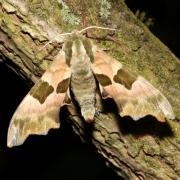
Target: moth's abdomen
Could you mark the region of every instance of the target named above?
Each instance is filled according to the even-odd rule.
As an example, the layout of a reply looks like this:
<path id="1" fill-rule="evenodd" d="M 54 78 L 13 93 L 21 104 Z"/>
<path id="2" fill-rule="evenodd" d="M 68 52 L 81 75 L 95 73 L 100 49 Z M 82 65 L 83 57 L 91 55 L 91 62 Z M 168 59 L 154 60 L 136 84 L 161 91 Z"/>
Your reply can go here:
<path id="1" fill-rule="evenodd" d="M 95 98 L 96 86 L 96 82 L 93 74 L 91 70 L 87 71 L 84 70 L 86 69 L 82 69 L 82 73 L 80 72 L 73 73 L 71 79 L 71 89 L 74 95 L 75 99 L 78 103 L 80 107 L 82 115 L 87 122 L 92 122 L 94 117 L 95 111 Z"/>

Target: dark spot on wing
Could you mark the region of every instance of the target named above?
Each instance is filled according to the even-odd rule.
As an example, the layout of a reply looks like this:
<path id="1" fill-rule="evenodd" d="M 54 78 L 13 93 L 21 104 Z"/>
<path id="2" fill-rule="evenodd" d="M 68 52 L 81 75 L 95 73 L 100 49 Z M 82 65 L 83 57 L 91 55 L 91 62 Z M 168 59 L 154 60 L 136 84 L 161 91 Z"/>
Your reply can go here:
<path id="1" fill-rule="evenodd" d="M 59 83 L 56 90 L 57 93 L 65 93 L 67 90 L 69 86 L 70 80 L 70 78 L 66 78 L 68 79 L 65 79 L 60 82 Z"/>
<path id="2" fill-rule="evenodd" d="M 49 85 L 49 83 L 41 80 L 39 82 L 35 84 L 35 85 L 30 91 L 30 95 L 37 99 L 41 104 L 43 104 L 48 96 L 54 91 L 54 90 L 53 86 Z"/>
<path id="3" fill-rule="evenodd" d="M 99 83 L 103 86 L 107 86 L 112 84 L 111 79 L 107 76 L 103 74 L 95 74 L 95 76 Z"/>
<path id="4" fill-rule="evenodd" d="M 136 80 L 138 78 L 136 78 L 137 76 L 133 74 L 130 74 L 127 70 L 121 69 L 119 69 L 117 73 L 114 77 L 113 80 L 117 83 L 124 85 L 127 89 L 131 89 L 132 85 Z"/>

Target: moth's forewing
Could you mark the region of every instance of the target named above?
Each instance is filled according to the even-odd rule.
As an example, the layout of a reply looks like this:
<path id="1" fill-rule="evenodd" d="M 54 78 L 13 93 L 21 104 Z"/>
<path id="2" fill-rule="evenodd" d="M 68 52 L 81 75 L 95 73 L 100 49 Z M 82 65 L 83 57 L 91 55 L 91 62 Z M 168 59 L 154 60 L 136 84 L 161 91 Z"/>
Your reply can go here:
<path id="1" fill-rule="evenodd" d="M 63 106 L 65 97 L 67 96 L 67 92 L 69 87 L 70 69 L 67 65 L 65 59 L 65 55 L 63 51 L 61 51 L 41 78 L 32 88 L 22 101 L 16 110 L 11 120 L 9 128 L 8 133 L 7 145 L 10 147 L 19 145 L 23 143 L 27 137 L 31 134 L 39 134 L 44 135 L 48 133 L 49 129 L 53 128 L 57 128 L 60 126 L 59 113 L 60 107 Z"/>
<path id="2" fill-rule="evenodd" d="M 164 122 L 166 118 L 170 119 L 174 119 L 174 114 L 171 106 L 169 102 L 165 96 L 158 90 L 146 80 L 143 77 L 132 74 L 134 73 L 129 72 L 123 67 L 121 63 L 109 56 L 104 52 L 98 49 L 99 48 L 94 48 L 93 55 L 94 53 L 94 63 L 92 63 L 92 69 L 99 83 L 101 92 L 103 98 L 109 97 L 113 98 L 117 105 L 119 112 L 120 116 L 131 116 L 134 120 L 138 120 L 143 117 L 147 115 L 151 115 L 157 118 L 157 121 Z"/>

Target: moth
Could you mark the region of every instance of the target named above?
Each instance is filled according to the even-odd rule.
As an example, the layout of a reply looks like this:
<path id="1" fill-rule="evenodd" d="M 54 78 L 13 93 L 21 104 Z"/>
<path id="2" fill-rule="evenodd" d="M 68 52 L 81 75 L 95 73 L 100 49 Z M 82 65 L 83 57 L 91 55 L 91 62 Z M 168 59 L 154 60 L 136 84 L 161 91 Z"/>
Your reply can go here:
<path id="1" fill-rule="evenodd" d="M 68 36 L 65 41 L 61 51 L 57 55 L 52 63 L 40 79 L 32 88 L 22 101 L 16 110 L 12 118 L 9 126 L 7 142 L 8 147 L 21 145 L 30 134 L 35 134 L 46 135 L 51 128 L 59 128 L 60 126 L 59 111 L 63 105 L 72 103 L 71 98 L 71 94 L 73 94 L 75 100 L 79 105 L 82 116 L 87 123 L 92 123 L 96 112 L 95 106 L 97 89 L 99 89 L 102 98 L 113 98 L 117 106 L 120 117 L 129 116 L 135 121 L 147 115 L 153 115 L 159 122 L 164 122 L 166 118 L 170 119 L 174 119 L 174 116 L 172 108 L 166 97 L 145 79 L 141 76 L 129 73 L 123 65 L 115 59 L 111 57 L 95 45 L 87 38 L 76 32 Z"/>

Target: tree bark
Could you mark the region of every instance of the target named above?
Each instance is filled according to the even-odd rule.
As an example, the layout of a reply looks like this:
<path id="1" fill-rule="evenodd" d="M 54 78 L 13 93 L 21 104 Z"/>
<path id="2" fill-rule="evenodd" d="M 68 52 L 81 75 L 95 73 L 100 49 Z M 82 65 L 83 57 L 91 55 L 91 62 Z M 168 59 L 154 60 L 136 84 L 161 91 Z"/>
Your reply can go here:
<path id="1" fill-rule="evenodd" d="M 61 33 L 70 32 L 75 29 L 80 29 L 80 26 L 94 25 L 117 28 L 121 31 L 114 35 L 104 31 L 95 31 L 89 35 L 94 38 L 99 46 L 109 50 L 109 54 L 119 60 L 128 67 L 139 73 L 145 77 L 167 97 L 172 105 L 176 116 L 176 121 L 169 120 L 165 123 L 160 123 L 150 117 L 143 118 L 141 121 L 135 122 L 127 118 L 121 118 L 112 110 L 101 112 L 96 116 L 93 126 L 87 126 L 79 117 L 69 115 L 70 124 L 78 135 L 86 142 L 92 143 L 100 154 L 104 156 L 107 163 L 111 167 L 121 176 L 126 179 L 164 179 L 180 179 L 180 113 L 179 109 L 180 99 L 180 62 L 170 50 L 163 44 L 148 30 L 146 26 L 139 21 L 127 7 L 123 0 L 108 1 L 104 1 L 111 6 L 106 5 L 102 10 L 101 5 L 102 1 L 68 0 L 60 2 L 54 0 L 50 1 L 8 0 L 2 0 L 0 3 L 1 12 L 0 10 L 0 47 L 1 63 L 4 63 L 12 69 L 29 83 L 37 81 L 48 66 L 51 60 L 60 49 L 59 42 L 62 43 L 62 39 L 57 35 Z M 54 41 L 39 52 L 37 51 L 44 46 L 50 40 Z M 112 107 L 114 103 L 106 101 L 103 105 L 109 107 L 109 102 Z M 101 108 L 102 104 L 99 98 L 97 108 Z"/>

